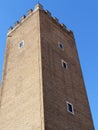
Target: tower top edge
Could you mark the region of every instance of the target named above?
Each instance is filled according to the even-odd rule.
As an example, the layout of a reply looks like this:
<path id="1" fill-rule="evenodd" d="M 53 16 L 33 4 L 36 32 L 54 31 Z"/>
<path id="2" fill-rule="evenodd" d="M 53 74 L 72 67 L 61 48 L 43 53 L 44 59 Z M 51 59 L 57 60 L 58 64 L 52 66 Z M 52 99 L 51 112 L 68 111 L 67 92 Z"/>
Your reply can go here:
<path id="1" fill-rule="evenodd" d="M 13 33 L 14 29 L 15 31 L 17 27 L 18 28 L 20 25 L 21 27 L 21 23 L 25 22 L 26 19 L 28 19 L 28 17 L 36 12 L 36 11 L 41 10 L 43 11 L 52 18 L 55 23 L 59 25 L 62 29 L 68 32 L 68 34 L 74 35 L 73 34 L 73 32 L 72 31 L 67 29 L 67 28 L 63 23 L 59 23 L 59 22 L 58 18 L 52 16 L 50 11 L 46 10 L 44 10 L 44 8 L 42 4 L 38 3 L 37 3 L 34 8 L 34 11 L 33 9 L 29 9 L 27 13 L 27 15 L 25 15 L 21 16 L 20 21 L 16 21 L 13 26 L 10 26 L 7 33 L 7 36 L 9 36 L 12 31 Z"/>

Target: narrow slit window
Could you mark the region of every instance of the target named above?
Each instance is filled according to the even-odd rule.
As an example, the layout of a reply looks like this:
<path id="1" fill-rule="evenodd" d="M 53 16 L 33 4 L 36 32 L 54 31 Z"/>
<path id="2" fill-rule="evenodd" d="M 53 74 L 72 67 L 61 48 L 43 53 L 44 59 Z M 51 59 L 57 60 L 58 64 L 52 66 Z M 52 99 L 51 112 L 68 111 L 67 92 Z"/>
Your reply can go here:
<path id="1" fill-rule="evenodd" d="M 62 67 L 65 69 L 67 69 L 67 62 L 63 60 L 62 61 Z"/>
<path id="2" fill-rule="evenodd" d="M 67 102 L 67 110 L 69 113 L 74 114 L 74 112 L 73 105 L 71 103 Z"/>

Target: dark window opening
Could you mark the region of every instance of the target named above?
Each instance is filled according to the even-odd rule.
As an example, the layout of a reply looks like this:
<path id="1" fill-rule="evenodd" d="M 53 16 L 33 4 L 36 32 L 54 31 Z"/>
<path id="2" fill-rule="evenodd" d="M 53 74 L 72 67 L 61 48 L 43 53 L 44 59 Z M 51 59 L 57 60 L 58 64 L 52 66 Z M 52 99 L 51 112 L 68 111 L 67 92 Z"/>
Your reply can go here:
<path id="1" fill-rule="evenodd" d="M 67 69 L 67 64 L 63 59 L 62 61 L 62 67 L 66 69 Z"/>
<path id="2" fill-rule="evenodd" d="M 71 113 L 72 111 L 72 105 L 70 104 L 68 104 L 68 109 Z"/>
<path id="3" fill-rule="evenodd" d="M 67 102 L 67 111 L 73 114 L 74 114 L 73 105 L 72 104 Z"/>
<path id="4" fill-rule="evenodd" d="M 24 46 L 24 42 L 23 41 L 19 43 L 19 48 L 23 47 Z"/>
<path id="5" fill-rule="evenodd" d="M 59 41 L 58 46 L 60 49 L 64 49 L 63 46 L 64 45 L 60 42 Z"/>
<path id="6" fill-rule="evenodd" d="M 65 64 L 63 61 L 63 67 L 66 68 L 67 68 L 66 62 Z"/>

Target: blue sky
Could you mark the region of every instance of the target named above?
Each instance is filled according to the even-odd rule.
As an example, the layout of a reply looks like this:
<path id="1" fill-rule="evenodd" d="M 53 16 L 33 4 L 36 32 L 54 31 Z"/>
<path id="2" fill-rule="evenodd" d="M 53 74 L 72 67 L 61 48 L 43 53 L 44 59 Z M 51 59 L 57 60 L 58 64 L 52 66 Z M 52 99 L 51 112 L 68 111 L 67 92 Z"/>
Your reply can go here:
<path id="1" fill-rule="evenodd" d="M 88 96 L 91 110 L 93 118 L 95 129 L 96 130 L 98 130 L 98 86 L 98 37 L 98 0 L 81 0 L 83 1 L 75 0 L 40 0 L 40 2 L 44 7 L 44 9 L 48 9 L 51 12 L 53 16 L 57 17 L 59 19 L 60 23 L 64 23 L 67 27 L 67 28 L 72 30 L 74 33 L 77 47 L 79 55 L 81 65 L 85 83 Z M 6 34 L 9 27 L 14 25 L 15 21 L 20 20 L 20 17 L 25 14 L 26 15 L 28 10 L 32 8 L 33 9 L 35 4 L 37 3 L 37 0 L 2 0 L 0 3 L 0 82 L 2 78 L 2 72 L 4 60 L 4 56 L 6 41 Z"/>

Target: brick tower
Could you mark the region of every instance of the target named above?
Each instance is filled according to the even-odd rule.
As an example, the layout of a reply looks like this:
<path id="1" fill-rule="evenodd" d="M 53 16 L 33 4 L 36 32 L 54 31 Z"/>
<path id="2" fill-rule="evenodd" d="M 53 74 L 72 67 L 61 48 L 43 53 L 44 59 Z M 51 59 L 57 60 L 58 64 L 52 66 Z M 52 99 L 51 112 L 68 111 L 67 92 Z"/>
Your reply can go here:
<path id="1" fill-rule="evenodd" d="M 5 60 L 3 75 L 2 86 L 0 92 L 1 96 L 0 97 L 0 130 L 94 130 L 94 128 L 91 115 L 83 79 L 76 47 L 74 37 L 72 31 L 66 29 L 65 25 L 59 23 L 57 18 L 53 18 L 50 12 L 43 9 L 42 5 L 37 4 L 34 9 L 29 10 L 27 16 L 22 16 L 20 22 L 16 22 L 13 28 L 11 27 L 8 32 L 7 37 L 7 42 Z"/>

